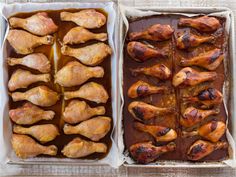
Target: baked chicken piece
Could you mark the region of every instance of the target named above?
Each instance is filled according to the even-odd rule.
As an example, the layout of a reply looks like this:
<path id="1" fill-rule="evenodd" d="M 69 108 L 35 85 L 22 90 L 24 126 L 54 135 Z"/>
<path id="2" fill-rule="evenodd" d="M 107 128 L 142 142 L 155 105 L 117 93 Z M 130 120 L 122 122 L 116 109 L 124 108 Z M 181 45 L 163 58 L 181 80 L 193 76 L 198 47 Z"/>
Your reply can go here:
<path id="1" fill-rule="evenodd" d="M 135 102 L 131 102 L 128 107 L 128 111 L 132 114 L 133 117 L 139 121 L 143 121 L 152 119 L 157 117 L 161 115 L 164 115 L 176 112 L 174 108 L 162 108 L 154 106 L 150 104 L 145 103 L 140 101 L 133 101 Z"/>
<path id="2" fill-rule="evenodd" d="M 195 108 L 196 107 L 189 106 L 191 107 L 186 108 L 182 115 L 180 119 L 180 124 L 185 127 L 191 127 L 195 125 L 208 117 L 212 115 L 216 115 L 220 113 L 220 110 L 218 109 L 203 110 Z"/>
<path id="3" fill-rule="evenodd" d="M 200 16 L 202 17 L 192 18 L 180 18 L 178 25 L 181 26 L 191 27 L 203 32 L 212 32 L 216 30 L 220 27 L 220 23 L 218 19 L 214 17 L 204 16 Z"/>
<path id="4" fill-rule="evenodd" d="M 107 152 L 107 148 L 106 144 L 102 143 L 96 143 L 91 141 L 87 141 L 82 139 L 78 137 L 76 138 L 75 138 L 65 146 L 61 152 L 62 152 L 64 156 L 71 158 L 78 158 L 87 156 L 94 153 L 105 153 Z"/>
<path id="5" fill-rule="evenodd" d="M 18 65 L 22 65 L 27 67 L 33 69 L 37 70 L 43 73 L 47 73 L 50 72 L 51 66 L 50 62 L 46 56 L 42 53 L 34 53 L 25 56 L 21 58 L 9 58 L 7 59 L 8 65 L 13 66 Z"/>
<path id="6" fill-rule="evenodd" d="M 66 45 L 62 46 L 61 51 L 63 55 L 66 55 L 74 57 L 80 61 L 82 63 L 86 65 L 93 66 L 100 64 L 105 58 L 112 54 L 112 49 L 107 45 L 103 43 L 99 42 L 100 43 L 97 43 L 80 48 L 72 48 Z"/>
<path id="7" fill-rule="evenodd" d="M 33 53 L 34 49 L 35 48 L 39 46 L 44 44 L 47 45 L 52 45 L 54 41 L 54 40 L 53 36 L 49 35 L 40 37 L 27 32 L 22 30 L 12 30 L 14 29 L 10 30 L 7 36 L 7 39 L 10 44 L 18 54 L 28 54 Z"/>
<path id="8" fill-rule="evenodd" d="M 174 33 L 174 29 L 169 25 L 166 25 L 156 24 L 149 27 L 143 31 L 139 32 L 131 32 L 129 35 L 129 39 L 132 40 L 145 39 L 155 41 L 162 41 L 167 40 L 171 38 L 173 33 Z"/>
<path id="9" fill-rule="evenodd" d="M 228 143 L 226 142 L 219 142 L 213 143 L 206 141 L 201 140 L 197 140 L 189 149 L 187 153 L 187 155 L 188 159 L 192 161 L 196 161 L 201 159 L 212 153 L 214 151 L 220 149 L 224 149 L 228 147 Z"/>
<path id="10" fill-rule="evenodd" d="M 13 101 L 16 101 L 27 100 L 34 104 L 39 106 L 46 107 L 54 105 L 59 99 L 60 97 L 57 92 L 54 91 L 50 89 L 46 86 L 37 86 L 25 92 L 15 92 L 11 94 Z"/>
<path id="11" fill-rule="evenodd" d="M 82 27 L 75 27 L 68 31 L 67 33 L 64 37 L 63 40 L 63 44 L 77 44 L 84 43 L 90 40 L 106 41 L 107 39 L 107 33 L 93 33 L 86 29 Z"/>
<path id="12" fill-rule="evenodd" d="M 224 134 L 226 130 L 226 126 L 224 122 L 220 121 L 212 121 L 203 125 L 196 130 L 190 132 L 184 131 L 182 133 L 183 137 L 190 137 L 198 135 L 212 142 L 217 142 Z"/>
<path id="13" fill-rule="evenodd" d="M 94 116 L 100 115 L 104 115 L 105 113 L 105 107 L 103 106 L 99 106 L 91 108 L 85 101 L 73 100 L 67 105 L 64 112 L 63 113 L 63 120 L 68 123 L 73 124 L 78 123 L 82 121 L 84 121 Z"/>
<path id="14" fill-rule="evenodd" d="M 131 85 L 128 91 L 128 96 L 131 98 L 143 97 L 149 95 L 153 94 L 162 93 L 168 90 L 169 89 L 165 86 L 157 86 L 151 85 L 143 81 L 140 80 Z"/>
<path id="15" fill-rule="evenodd" d="M 74 91 L 70 91 L 64 92 L 64 96 L 65 100 L 71 99 L 74 98 L 81 98 L 98 103 L 106 103 L 109 97 L 108 93 L 107 92 L 103 86 L 94 82 L 90 82 L 83 85 L 78 89 L 80 90 Z"/>
<path id="16" fill-rule="evenodd" d="M 137 122 L 135 122 L 134 125 L 135 128 L 140 131 L 148 133 L 154 137 L 157 143 L 158 142 L 166 142 L 174 140 L 177 138 L 177 134 L 176 131 L 170 128 L 156 125 L 147 125 Z"/>
<path id="17" fill-rule="evenodd" d="M 8 83 L 8 87 L 10 91 L 13 91 L 20 88 L 26 88 L 30 85 L 37 82 L 49 82 L 50 80 L 50 74 L 33 74 L 29 71 L 21 69 L 17 69 L 11 76 L 11 77 Z"/>
<path id="18" fill-rule="evenodd" d="M 216 79 L 217 77 L 217 73 L 215 72 L 200 72 L 189 67 L 182 68 L 179 72 L 174 75 L 172 82 L 173 86 L 178 87 L 178 86 L 182 87 L 187 86 L 194 86 L 203 82 L 210 81 L 212 81 Z"/>
<path id="19" fill-rule="evenodd" d="M 55 145 L 45 146 L 39 144 L 34 140 L 28 136 L 27 135 L 23 135 L 13 134 L 12 137 L 11 141 L 13 149 L 18 157 L 23 159 L 28 158 L 34 157 L 42 154 L 54 156 L 57 154 L 57 148 Z"/>
<path id="20" fill-rule="evenodd" d="M 134 144 L 129 147 L 129 151 L 134 160 L 138 162 L 138 163 L 145 164 L 155 161 L 159 156 L 165 153 L 170 152 L 175 150 L 176 146 L 176 144 L 172 142 L 167 144 L 168 145 L 159 146 L 155 146 L 151 143 L 153 142 L 141 142 L 143 143 L 138 143 Z"/>
<path id="21" fill-rule="evenodd" d="M 104 70 L 103 68 L 99 66 L 93 67 L 88 67 L 76 61 L 72 61 L 68 63 L 58 71 L 55 75 L 55 80 L 54 82 L 64 87 L 70 87 L 80 85 L 82 84 L 91 78 L 102 78 L 104 75 Z"/>
<path id="22" fill-rule="evenodd" d="M 155 48 L 152 47 L 146 44 L 144 44 L 140 42 L 132 41 L 134 42 L 129 42 L 127 46 L 127 51 L 131 58 L 138 62 L 143 62 L 149 59 L 154 58 L 158 58 L 162 57 L 162 58 L 167 56 L 167 53 L 165 51 Z"/>
<path id="23" fill-rule="evenodd" d="M 221 52 L 220 49 L 216 49 L 203 53 L 198 56 L 194 57 L 190 59 L 183 59 L 180 61 L 180 65 L 183 66 L 199 66 L 206 69 L 211 70 L 215 70 L 222 62 L 224 58 L 224 56 Z"/>
<path id="24" fill-rule="evenodd" d="M 155 77 L 161 80 L 166 80 L 170 78 L 171 74 L 171 73 L 170 69 L 163 64 L 158 64 L 148 67 L 144 67 L 133 69 L 131 69 L 132 75 L 137 76 L 135 75 L 142 74 Z"/>
<path id="25" fill-rule="evenodd" d="M 50 34 L 51 34 L 57 31 L 58 27 L 48 15 L 46 12 L 39 12 L 29 17 L 24 19 L 25 18 L 11 17 L 9 20 L 10 26 L 14 28 L 22 28 L 36 35 L 43 36 Z"/>
<path id="26" fill-rule="evenodd" d="M 67 124 L 64 126 L 63 130 L 65 134 L 79 134 L 84 136 L 92 140 L 93 141 L 98 141 L 104 137 L 110 130 L 111 126 L 111 118 L 102 116 L 99 116 L 88 120 L 86 120 L 77 125 L 74 126 Z"/>
<path id="27" fill-rule="evenodd" d="M 99 28 L 103 26 L 106 22 L 106 18 L 103 14 L 99 12 L 94 9 L 87 9 L 77 12 L 73 13 L 69 12 L 62 12 L 60 13 L 60 17 L 62 21 L 71 21 L 75 23 L 80 26 L 90 29 Z"/>
<path id="28" fill-rule="evenodd" d="M 24 125 L 30 125 L 35 123 L 41 120 L 52 120 L 55 114 L 53 111 L 45 111 L 42 109 L 28 102 L 22 106 L 15 109 L 11 109 L 9 112 L 9 117 L 10 115 L 11 120 L 17 124 Z"/>
<path id="29" fill-rule="evenodd" d="M 42 125 L 36 125 L 29 127 L 23 127 L 18 125 L 14 125 L 13 130 L 14 133 L 21 134 L 29 135 L 33 137 L 42 143 L 45 143 L 51 141 L 56 138 L 57 134 L 58 136 L 59 134 L 58 128 L 55 125 L 51 124 L 44 124 Z"/>
<path id="30" fill-rule="evenodd" d="M 213 36 L 199 36 L 186 32 L 182 34 L 176 39 L 176 46 L 180 49 L 187 49 L 192 47 L 196 47 L 203 43 L 213 43 L 211 42 L 215 39 L 214 38 Z"/>
<path id="31" fill-rule="evenodd" d="M 204 89 L 199 92 L 195 95 L 187 97 L 183 97 L 183 101 L 189 102 L 192 103 L 196 103 L 200 104 L 200 107 L 206 109 L 204 108 L 209 108 L 214 106 L 217 105 L 221 104 L 223 100 L 223 96 L 221 92 L 219 90 L 209 87 L 211 88 Z"/>

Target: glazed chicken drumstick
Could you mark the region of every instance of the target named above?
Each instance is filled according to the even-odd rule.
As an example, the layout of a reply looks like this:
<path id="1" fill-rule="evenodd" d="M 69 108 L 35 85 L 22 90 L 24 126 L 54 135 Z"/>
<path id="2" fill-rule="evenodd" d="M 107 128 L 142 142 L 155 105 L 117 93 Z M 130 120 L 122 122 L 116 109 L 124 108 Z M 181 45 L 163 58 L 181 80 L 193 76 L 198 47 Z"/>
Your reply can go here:
<path id="1" fill-rule="evenodd" d="M 140 101 L 133 101 L 135 102 L 131 102 L 128 107 L 128 111 L 132 114 L 133 117 L 139 121 L 143 121 L 152 119 L 157 117 L 161 115 L 164 115 L 176 112 L 174 108 L 162 108 L 151 105 Z"/>
<path id="2" fill-rule="evenodd" d="M 35 48 L 39 46 L 44 44 L 47 45 L 52 45 L 54 41 L 54 40 L 53 36 L 49 35 L 40 37 L 38 36 L 32 35 L 32 34 L 22 30 L 10 30 L 8 34 L 7 39 L 11 46 L 15 49 L 16 53 L 21 54 L 28 54 L 33 53 L 34 49 Z"/>
<path id="3" fill-rule="evenodd" d="M 219 142 L 213 143 L 206 141 L 201 140 L 197 140 L 189 149 L 187 155 L 188 159 L 194 161 L 200 160 L 201 159 L 210 154 L 214 151 L 220 149 L 224 149 L 228 147 L 228 143 L 226 142 Z"/>
<path id="4" fill-rule="evenodd" d="M 173 33 L 174 33 L 174 29 L 169 25 L 166 25 L 156 24 L 149 27 L 143 31 L 139 32 L 131 32 L 129 35 L 129 39 L 132 40 L 145 39 L 155 41 L 162 41 L 167 40 L 171 38 Z"/>
<path id="5" fill-rule="evenodd" d="M 34 105 L 29 102 L 27 102 L 22 106 L 15 109 L 11 109 L 9 112 L 9 117 L 10 115 L 11 120 L 17 124 L 24 125 L 30 125 L 35 123 L 41 120 L 52 120 L 55 114 L 53 111 L 45 111 L 42 109 Z"/>
<path id="6" fill-rule="evenodd" d="M 209 88 L 202 90 L 196 95 L 191 96 L 187 97 L 183 97 L 183 99 L 184 101 L 192 103 L 196 103 L 200 104 L 200 107 L 206 109 L 204 108 L 209 108 L 214 106 L 217 105 L 221 104 L 223 100 L 223 96 L 221 92 L 214 88 Z"/>
<path id="7" fill-rule="evenodd" d="M 214 17 L 204 16 L 200 17 L 194 18 L 180 18 L 178 25 L 181 26 L 191 27 L 203 32 L 212 32 L 216 30 L 220 27 L 220 23 L 219 20 Z"/>
<path id="8" fill-rule="evenodd" d="M 140 143 L 134 144 L 129 147 L 129 151 L 134 160 L 136 160 L 138 163 L 145 164 L 155 161 L 158 157 L 164 153 L 170 152 L 175 150 L 176 146 L 176 144 L 172 142 L 167 144 L 168 145 L 159 146 L 155 146 L 151 143 L 153 142 L 142 142 L 144 143 Z"/>
<path id="9" fill-rule="evenodd" d="M 148 133 L 154 137 L 157 143 L 158 142 L 166 142 L 174 140 L 177 138 L 177 134 L 176 131 L 170 128 L 156 125 L 147 125 L 137 122 L 135 122 L 134 125 L 135 128 L 140 131 Z"/>
<path id="10" fill-rule="evenodd" d="M 43 36 L 56 32 L 58 28 L 50 17 L 47 16 L 49 15 L 45 12 L 40 12 L 36 14 L 24 19 L 23 18 L 11 17 L 9 20 L 10 26 L 14 28 L 22 28 L 36 35 Z"/>
<path id="11" fill-rule="evenodd" d="M 216 115 L 220 113 L 220 110 L 218 109 L 203 110 L 195 108 L 191 106 L 191 107 L 186 108 L 180 119 L 180 124 L 185 127 L 191 127 L 195 125 L 208 117 L 212 115 Z"/>
<path id="12" fill-rule="evenodd" d="M 39 155 L 42 154 L 54 156 L 57 154 L 57 148 L 55 145 L 45 146 L 39 144 L 34 140 L 28 136 L 27 135 L 23 135 L 13 134 L 11 140 L 12 146 L 16 154 L 19 158 L 24 158 L 22 159 L 34 157 Z"/>
<path id="13" fill-rule="evenodd" d="M 217 142 L 222 137 L 226 130 L 226 126 L 224 122 L 220 121 L 212 121 L 203 125 L 199 128 L 196 130 L 190 132 L 184 131 L 182 131 L 183 138 L 184 137 L 190 137 L 194 136 L 199 135 L 205 139 L 206 139 L 212 142 Z"/>
<path id="14" fill-rule="evenodd" d="M 183 59 L 180 61 L 180 65 L 183 66 L 199 66 L 206 69 L 210 70 L 214 70 L 220 65 L 224 58 L 224 55 L 221 53 L 220 49 L 216 49 L 209 51 L 205 53 L 199 55 L 199 56 L 191 58 L 192 59 Z"/>
<path id="15" fill-rule="evenodd" d="M 167 53 L 159 49 L 151 47 L 148 45 L 144 44 L 140 42 L 138 42 L 132 41 L 134 42 L 129 42 L 127 46 L 127 51 L 131 58 L 138 62 L 143 62 L 149 59 L 154 58 L 158 58 L 162 57 L 162 58 L 167 56 Z"/>
<path id="16" fill-rule="evenodd" d="M 215 80 L 217 76 L 217 73 L 215 72 L 200 72 L 189 67 L 186 67 L 184 68 L 174 75 L 172 82 L 172 83 L 175 87 L 182 86 L 180 87 L 187 86 L 193 86 L 202 83 L 202 82 L 211 81 Z"/>
<path id="17" fill-rule="evenodd" d="M 130 69 L 132 73 L 132 75 L 137 76 L 135 75 L 142 74 L 155 77 L 161 80 L 166 80 L 170 78 L 171 74 L 171 73 L 170 69 L 163 64 L 158 64 L 154 65 L 150 67 L 143 67 L 134 69 Z"/>
<path id="18" fill-rule="evenodd" d="M 162 93 L 168 90 L 169 89 L 165 86 L 157 86 L 151 85 L 143 81 L 140 80 L 131 85 L 128 91 L 128 95 L 130 98 L 134 98 L 141 97 L 153 94 Z"/>
<path id="19" fill-rule="evenodd" d="M 211 43 L 214 39 L 214 37 L 212 36 L 199 36 L 186 32 L 182 34 L 176 39 L 176 46 L 180 49 L 187 49 L 192 47 L 196 47 L 203 43 Z"/>

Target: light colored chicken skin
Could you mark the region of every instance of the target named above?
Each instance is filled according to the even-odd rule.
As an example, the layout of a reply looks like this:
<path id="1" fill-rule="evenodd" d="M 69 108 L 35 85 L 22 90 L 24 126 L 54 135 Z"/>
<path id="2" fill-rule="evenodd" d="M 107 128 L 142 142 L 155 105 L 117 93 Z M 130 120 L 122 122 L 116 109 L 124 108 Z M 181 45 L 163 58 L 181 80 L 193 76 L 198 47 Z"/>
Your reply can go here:
<path id="1" fill-rule="evenodd" d="M 86 65 L 93 66 L 100 64 L 105 58 L 112 54 L 112 52 L 111 48 L 107 45 L 103 43 L 99 42 L 100 43 L 97 43 L 80 48 L 72 48 L 66 45 L 62 46 L 61 51 L 63 55 L 66 55 L 74 57 L 80 61 L 82 63 Z"/>
<path id="2" fill-rule="evenodd" d="M 90 40 L 106 41 L 107 39 L 107 33 L 93 33 L 86 29 L 82 27 L 75 27 L 68 31 L 67 33 L 64 37 L 63 40 L 63 44 L 77 44 L 84 43 Z"/>
<path id="3" fill-rule="evenodd" d="M 77 158 L 84 157 L 97 152 L 98 153 L 105 153 L 107 152 L 107 148 L 106 144 L 102 143 L 96 143 L 91 141 L 87 141 L 82 139 L 78 137 L 74 139 L 65 146 L 61 152 L 62 152 L 64 156 L 71 158 Z"/>
<path id="4" fill-rule="evenodd" d="M 72 61 L 68 63 L 55 74 L 55 82 L 64 87 L 70 87 L 80 85 L 87 81 L 88 79 L 93 78 L 102 78 L 104 75 L 104 70 L 103 68 L 99 66 L 93 67 L 88 67 L 83 65 L 76 61 Z"/>
<path id="5" fill-rule="evenodd" d="M 33 53 L 34 49 L 35 48 L 39 46 L 44 44 L 47 45 L 52 45 L 54 41 L 54 40 L 53 36 L 49 35 L 41 37 L 40 37 L 33 35 L 32 34 L 22 30 L 10 30 L 7 36 L 7 39 L 11 46 L 15 49 L 16 53 L 21 54 L 28 54 Z"/>
<path id="6" fill-rule="evenodd" d="M 103 14 L 99 12 L 94 9 L 85 9 L 87 10 L 82 10 L 78 12 L 73 13 L 69 12 L 62 12 L 60 13 L 60 17 L 62 21 L 71 21 L 75 23 L 80 26 L 90 29 L 99 28 L 103 26 L 106 22 L 106 18 Z"/>
<path id="7" fill-rule="evenodd" d="M 45 107 L 54 105 L 59 99 L 59 97 L 58 93 L 52 90 L 45 86 L 37 86 L 25 92 L 15 92 L 11 94 L 13 101 L 16 101 L 27 100 L 31 102 L 36 105 Z"/>
<path id="8" fill-rule="evenodd" d="M 30 84 L 38 82 L 49 82 L 50 80 L 50 74 L 33 74 L 29 71 L 20 69 L 17 69 L 12 75 L 8 83 L 8 87 L 10 91 L 13 91 L 20 88 L 27 88 Z"/>
<path id="9" fill-rule="evenodd" d="M 41 145 L 27 135 L 23 135 L 13 134 L 12 137 L 11 141 L 13 149 L 18 157 L 23 159 L 28 158 L 34 157 L 42 154 L 54 156 L 57 154 L 57 148 L 55 145 L 45 146 Z"/>
<path id="10" fill-rule="evenodd" d="M 7 58 L 8 65 L 13 66 L 18 65 L 22 65 L 27 67 L 33 69 L 37 70 L 43 73 L 47 73 L 50 72 L 51 66 L 50 62 L 46 56 L 42 53 L 32 53 L 34 54 L 30 54 L 21 58 Z"/>
<path id="11" fill-rule="evenodd" d="M 85 101 L 73 100 L 72 100 L 65 109 L 65 110 L 63 113 L 63 120 L 68 123 L 73 124 L 78 123 L 82 121 L 84 121 L 94 116 L 99 115 L 104 115 L 105 113 L 105 108 L 104 106 L 100 106 L 91 108 Z"/>
<path id="12" fill-rule="evenodd" d="M 22 28 L 36 35 L 43 36 L 56 32 L 58 28 L 50 17 L 47 16 L 49 15 L 45 12 L 40 12 L 35 14 L 30 17 L 23 19 L 24 18 L 11 17 L 9 20 L 10 26 L 14 28 Z"/>
<path id="13" fill-rule="evenodd" d="M 99 116 L 88 120 L 86 120 L 75 126 L 70 125 L 66 124 L 63 129 L 65 134 L 79 134 L 84 136 L 92 140 L 93 141 L 98 141 L 104 137 L 110 130 L 111 126 L 111 118 L 102 116 Z"/>
<path id="14" fill-rule="evenodd" d="M 42 125 L 36 125 L 29 127 L 28 128 L 17 125 L 14 125 L 13 130 L 13 132 L 19 134 L 23 134 L 30 135 L 42 143 L 45 143 L 54 140 L 59 133 L 58 129 L 55 125 L 51 124 L 46 124 Z"/>
<path id="15" fill-rule="evenodd" d="M 107 92 L 103 86 L 94 82 L 90 82 L 81 86 L 79 90 L 75 91 L 70 91 L 64 92 L 64 99 L 66 100 L 74 98 L 81 98 L 98 103 L 106 103 L 109 97 L 108 93 Z"/>
<path id="16" fill-rule="evenodd" d="M 11 109 L 9 112 L 9 115 L 12 121 L 18 124 L 23 125 L 30 125 L 35 123 L 41 120 L 52 120 L 55 114 L 53 111 L 45 111 L 42 109 L 28 102 L 22 106 L 15 109 Z"/>

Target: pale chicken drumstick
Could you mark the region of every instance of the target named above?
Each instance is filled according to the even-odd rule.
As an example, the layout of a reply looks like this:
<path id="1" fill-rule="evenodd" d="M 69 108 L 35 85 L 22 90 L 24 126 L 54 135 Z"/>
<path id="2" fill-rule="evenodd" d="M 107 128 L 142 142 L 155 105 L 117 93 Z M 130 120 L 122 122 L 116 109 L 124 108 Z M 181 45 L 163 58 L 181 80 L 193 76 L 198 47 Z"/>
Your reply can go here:
<path id="1" fill-rule="evenodd" d="M 89 82 L 80 87 L 80 89 L 76 91 L 70 91 L 64 92 L 64 96 L 65 100 L 71 99 L 74 98 L 81 98 L 98 103 L 106 103 L 109 97 L 109 96 L 107 92 L 103 86 L 94 82 Z"/>
<path id="2" fill-rule="evenodd" d="M 46 44 L 44 45 L 49 45 L 53 44 L 54 40 L 53 36 L 49 35 L 41 37 L 40 37 L 33 35 L 32 34 L 22 30 L 10 30 L 7 36 L 7 39 L 11 46 L 15 49 L 16 53 L 21 54 L 28 54 L 33 53 L 34 49 L 35 48 L 41 45 Z"/>
<path id="3" fill-rule="evenodd" d="M 59 97 L 58 93 L 52 90 L 45 86 L 37 86 L 25 92 L 15 92 L 11 94 L 13 101 L 16 101 L 27 100 L 33 103 L 33 104 L 45 107 L 54 105 L 59 99 Z"/>
<path id="4" fill-rule="evenodd" d="M 46 56 L 42 53 L 34 53 L 25 56 L 21 58 L 7 58 L 8 65 L 13 66 L 18 65 L 22 65 L 27 67 L 33 69 L 37 70 L 43 73 L 47 73 L 50 72 L 51 65 L 50 62 Z"/>
<path id="5" fill-rule="evenodd" d="M 89 67 L 85 66 L 80 63 L 76 61 L 72 61 L 68 63 L 58 71 L 55 75 L 55 80 L 54 82 L 64 87 L 70 87 L 83 84 L 85 82 L 89 79 L 94 77 L 95 78 L 102 78 L 104 75 L 104 70 L 103 68 L 99 66 L 93 67 Z"/>
<path id="6" fill-rule="evenodd" d="M 102 138 L 110 131 L 111 125 L 111 118 L 102 116 L 99 116 L 88 120 L 86 120 L 75 126 L 70 125 L 66 124 L 63 129 L 65 134 L 79 134 L 84 136 L 92 140 L 93 141 L 98 141 Z"/>
<path id="7" fill-rule="evenodd" d="M 105 113 L 105 108 L 104 106 L 100 106 L 91 108 L 85 101 L 73 100 L 67 105 L 64 112 L 63 113 L 63 120 L 68 123 L 73 124 L 78 123 L 82 121 L 84 121 L 94 116 L 99 115 L 104 115 Z"/>
<path id="8" fill-rule="evenodd" d="M 49 15 L 45 12 L 40 12 L 36 14 L 24 19 L 23 18 L 11 17 L 9 20 L 10 26 L 14 28 L 22 28 L 36 35 L 43 36 L 56 32 L 58 28 L 50 17 L 47 16 Z"/>
<path id="9" fill-rule="evenodd" d="M 60 17 L 62 21 L 71 21 L 75 23 L 80 26 L 90 29 L 99 28 L 103 26 L 106 22 L 106 17 L 101 13 L 93 9 L 85 9 L 87 10 L 82 10 L 78 12 L 73 13 L 69 12 L 62 12 L 60 13 Z"/>
<path id="10" fill-rule="evenodd" d="M 13 130 L 13 132 L 19 134 L 23 134 L 30 135 L 42 143 L 45 143 L 51 141 L 56 138 L 57 134 L 58 136 L 59 134 L 58 128 L 55 125 L 51 124 L 45 124 L 43 125 L 36 125 L 29 127 L 23 127 L 18 125 L 14 125 Z"/>
<path id="11" fill-rule="evenodd" d="M 64 156 L 71 158 L 78 158 L 87 156 L 94 153 L 105 153 L 107 152 L 107 148 L 106 144 L 102 143 L 97 143 L 90 141 L 82 140 L 82 139 L 78 137 L 74 139 L 65 146 L 61 152 L 62 152 Z"/>
<path id="12" fill-rule="evenodd" d="M 49 82 L 50 80 L 50 74 L 33 74 L 29 71 L 20 69 L 17 69 L 12 75 L 8 83 L 8 87 L 10 91 L 13 91 L 20 88 L 26 88 L 31 84 L 37 82 Z"/>
<path id="13" fill-rule="evenodd" d="M 77 44 L 84 43 L 90 40 L 106 41 L 107 39 L 107 33 L 93 33 L 86 29 L 82 27 L 74 27 L 64 36 L 63 40 L 63 44 Z"/>
<path id="14" fill-rule="evenodd" d="M 39 144 L 34 140 L 28 136 L 27 135 L 23 135 L 13 134 L 12 137 L 11 141 L 13 149 L 18 157 L 23 159 L 28 158 L 34 157 L 42 154 L 54 156 L 57 154 L 57 147 L 54 145 L 47 146 L 43 146 Z"/>
<path id="15" fill-rule="evenodd" d="M 28 102 L 22 106 L 15 109 L 11 109 L 9 112 L 9 115 L 12 121 L 18 124 L 23 125 L 28 125 L 33 124 L 41 120 L 52 120 L 55 114 L 53 111 L 45 111 L 42 109 Z"/>

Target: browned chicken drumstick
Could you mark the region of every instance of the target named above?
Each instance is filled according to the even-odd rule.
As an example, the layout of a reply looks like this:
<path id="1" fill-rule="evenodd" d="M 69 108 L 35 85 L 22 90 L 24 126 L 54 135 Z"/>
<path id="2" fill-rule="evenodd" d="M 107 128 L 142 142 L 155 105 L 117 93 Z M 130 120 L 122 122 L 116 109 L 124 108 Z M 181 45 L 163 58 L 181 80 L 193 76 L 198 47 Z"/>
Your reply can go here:
<path id="1" fill-rule="evenodd" d="M 184 97 L 183 99 L 184 101 L 192 103 L 196 103 L 200 104 L 200 107 L 203 108 L 209 108 L 213 106 L 218 105 L 222 102 L 223 98 L 223 96 L 221 92 L 214 88 L 209 88 L 202 90 L 196 95 L 188 97 Z"/>
<path id="2" fill-rule="evenodd" d="M 156 24 L 149 27 L 143 31 L 139 32 L 131 32 L 129 35 L 129 39 L 132 40 L 145 39 L 155 41 L 162 41 L 170 39 L 173 33 L 174 33 L 174 29 L 169 25 L 166 25 Z"/>
<path id="3" fill-rule="evenodd" d="M 204 138 L 212 142 L 217 142 L 222 137 L 226 130 L 226 126 L 224 122 L 220 121 L 212 121 L 210 122 L 205 124 L 201 126 L 201 127 L 196 130 L 190 132 L 184 131 L 182 133 L 183 137 L 190 137 L 194 136 L 199 135 Z"/>
<path id="4" fill-rule="evenodd" d="M 166 91 L 167 91 L 168 88 L 165 86 L 154 86 L 147 83 L 143 81 L 140 80 L 136 82 L 132 85 L 131 86 L 128 91 L 128 95 L 130 98 L 134 98 L 141 97 L 153 94 L 162 93 Z"/>
<path id="5" fill-rule="evenodd" d="M 137 42 L 133 41 L 134 42 L 129 42 L 127 46 L 127 51 L 131 58 L 138 62 L 143 62 L 149 59 L 154 58 L 158 58 L 167 56 L 167 54 L 161 50 L 142 43 L 141 42 Z"/>
<path id="6" fill-rule="evenodd" d="M 149 119 L 156 118 L 158 116 L 173 113 L 175 112 L 175 109 L 173 108 L 162 108 L 151 105 L 140 101 L 133 101 L 135 102 L 131 102 L 128 107 L 128 111 L 132 114 L 134 118 L 140 121 L 151 120 Z"/>
<path id="7" fill-rule="evenodd" d="M 129 151 L 131 155 L 138 163 L 145 164 L 155 161 L 161 154 L 169 152 L 174 151 L 176 147 L 176 144 L 172 142 L 167 144 L 168 145 L 160 146 L 155 146 L 151 143 L 153 142 L 142 142 L 144 143 L 140 143 L 134 144 L 129 147 Z"/>
<path id="8" fill-rule="evenodd" d="M 135 128 L 141 131 L 148 133 L 154 137 L 157 142 L 166 142 L 174 140 L 177 138 L 177 134 L 176 131 L 170 128 L 156 125 L 147 125 L 137 122 L 135 122 L 134 125 Z"/>
<path id="9" fill-rule="evenodd" d="M 131 69 L 132 75 L 136 76 L 136 75 L 140 74 L 144 74 L 150 76 L 156 77 L 161 80 L 166 80 L 170 78 L 171 74 L 171 73 L 170 69 L 163 64 L 158 64 L 154 65 L 150 67 L 145 67 L 133 69 Z"/>
<path id="10" fill-rule="evenodd" d="M 180 86 L 193 86 L 202 83 L 202 82 L 211 81 L 215 80 L 217 76 L 217 73 L 215 72 L 200 72 L 189 67 L 185 67 L 176 74 L 174 75 L 172 83 L 175 87 Z"/>
<path id="11" fill-rule="evenodd" d="M 205 53 L 199 55 L 199 56 L 191 58 L 192 59 L 183 59 L 180 61 L 180 65 L 183 66 L 199 66 L 209 70 L 214 70 L 220 65 L 224 58 L 224 56 L 221 52 L 220 49 L 215 49 L 210 51 L 209 51 Z"/>
<path id="12" fill-rule="evenodd" d="M 219 114 L 220 110 L 219 109 L 203 110 L 195 108 L 191 106 L 191 107 L 186 108 L 181 118 L 180 119 L 180 124 L 185 127 L 190 127 L 195 125 L 208 117 L 212 115 L 216 115 Z"/>
<path id="13" fill-rule="evenodd" d="M 201 140 L 197 140 L 190 148 L 187 154 L 188 159 L 194 161 L 200 160 L 201 159 L 210 154 L 214 151 L 220 149 L 224 149 L 228 147 L 228 143 L 226 142 L 219 142 L 213 143 L 206 141 Z"/>
<path id="14" fill-rule="evenodd" d="M 180 49 L 187 49 L 192 47 L 196 47 L 203 43 L 208 43 L 213 41 L 214 39 L 214 37 L 212 36 L 199 36 L 192 34 L 185 32 L 187 33 L 184 33 L 177 38 L 176 43 L 177 41 L 176 46 Z"/>
<path id="15" fill-rule="evenodd" d="M 220 27 L 220 23 L 219 20 L 214 17 L 204 16 L 200 17 L 194 18 L 180 18 L 178 25 L 181 26 L 191 27 L 203 32 L 212 32 L 216 30 Z"/>

